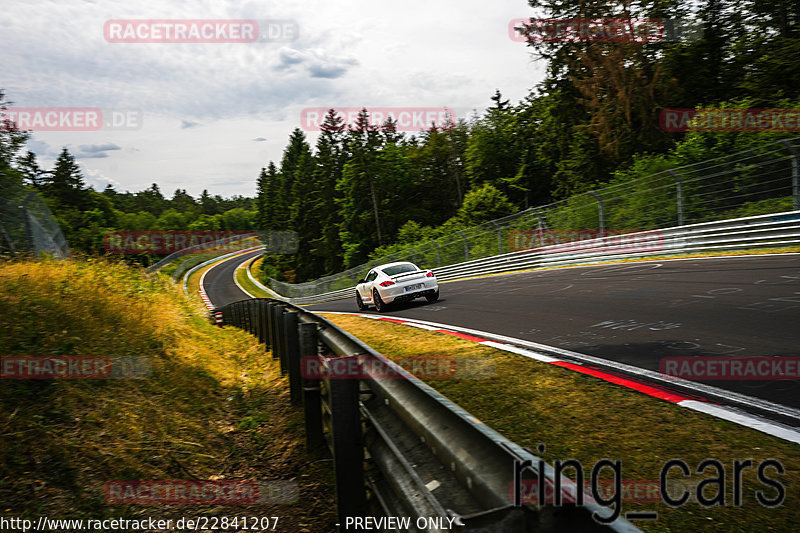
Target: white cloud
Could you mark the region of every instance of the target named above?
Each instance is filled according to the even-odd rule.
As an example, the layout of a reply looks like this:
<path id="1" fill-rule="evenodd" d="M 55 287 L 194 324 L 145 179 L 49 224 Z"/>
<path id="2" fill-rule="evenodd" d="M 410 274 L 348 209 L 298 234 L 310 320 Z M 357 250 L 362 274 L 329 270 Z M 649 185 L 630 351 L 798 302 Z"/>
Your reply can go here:
<path id="1" fill-rule="evenodd" d="M 28 146 L 46 167 L 64 145 L 80 159 L 91 161 L 99 180 L 115 179 L 123 189 L 138 190 L 158 181 L 166 191 L 181 187 L 198 195 L 205 187 L 213 194 L 255 194 L 255 178 L 269 160 L 279 161 L 291 130 L 300 125 L 300 111 L 307 107 L 413 106 L 484 110 L 497 86 L 512 102 L 521 99 L 543 76 L 543 64 L 532 62 L 525 46 L 510 39 L 507 28 L 511 19 L 532 15 L 523 0 L 464 0 L 434 3 L 420 0 L 391 4 L 359 0 L 253 1 L 236 2 L 140 0 L 133 4 L 112 1 L 9 0 L 5 7 L 13 16 L 4 18 L 0 39 L 3 52 L 0 75 L 7 96 L 19 106 L 96 107 L 105 110 L 129 109 L 141 113 L 143 124 L 140 129 L 87 132 L 38 132 Z M 103 33 L 104 22 L 113 19 L 275 19 L 296 21 L 300 38 L 291 42 L 236 44 L 138 44 L 106 42 Z M 90 151 L 79 147 L 112 144 L 120 149 Z"/>

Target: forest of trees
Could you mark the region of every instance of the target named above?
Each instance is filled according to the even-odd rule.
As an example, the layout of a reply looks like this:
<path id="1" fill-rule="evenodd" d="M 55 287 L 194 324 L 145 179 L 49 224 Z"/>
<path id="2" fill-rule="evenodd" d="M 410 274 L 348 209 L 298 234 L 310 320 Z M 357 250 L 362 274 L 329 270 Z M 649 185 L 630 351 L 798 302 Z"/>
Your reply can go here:
<path id="1" fill-rule="evenodd" d="M 606 184 L 739 150 L 792 133 L 668 133 L 659 128 L 659 112 L 666 108 L 800 108 L 800 4 L 786 0 L 704 0 L 693 17 L 703 38 L 684 42 L 529 42 L 533 57 L 548 62 L 547 77 L 515 106 L 496 91 L 483 115 L 436 127 L 412 137 L 397 131 L 391 120 L 378 127 L 370 124 L 368 109 L 363 109 L 355 124 L 347 126 L 330 109 L 313 150 L 299 128 L 292 132 L 280 163 L 270 162 L 259 175 L 257 199 L 259 227 L 298 231 L 301 251 L 293 257 L 271 256 L 263 263 L 266 275 L 280 280 L 305 281 L 363 263 L 399 246 L 447 234 L 451 230 L 496 218 L 523 208 L 544 204 Z M 530 5 L 557 19 L 594 18 L 690 18 L 688 1 L 654 0 L 634 3 L 564 2 L 557 0 L 529 0 Z"/>
<path id="2" fill-rule="evenodd" d="M 171 198 L 165 197 L 155 182 L 145 190 L 134 193 L 117 191 L 109 184 L 101 193 L 88 186 L 75 159 L 65 147 L 61 150 L 52 170 L 46 171 L 39 166 L 35 154 L 29 151 L 23 156 L 17 156 L 29 135 L 25 132 L 6 127 L 0 134 L 0 172 L 20 183 L 30 186 L 40 193 L 59 224 L 71 248 L 84 253 L 103 254 L 103 235 L 114 230 L 243 230 L 255 228 L 256 212 L 253 199 L 240 196 L 225 198 L 218 195 L 212 196 L 205 189 L 197 199 L 187 193 L 185 189 L 176 189 Z M 5 101 L 0 91 L 0 102 Z M 145 259 L 138 256 L 137 261 Z"/>
<path id="3" fill-rule="evenodd" d="M 306 281 L 347 268 L 421 240 L 447 235 L 456 230 L 611 183 L 617 184 L 665 169 L 731 153 L 757 144 L 798 133 L 667 133 L 659 127 L 659 112 L 666 108 L 800 108 L 800 3 L 783 0 L 650 0 L 618 3 L 529 0 L 530 6 L 555 19 L 644 18 L 694 19 L 702 30 L 702 38 L 683 42 L 528 42 L 533 59 L 546 62 L 548 75 L 519 102 L 513 104 L 496 89 L 483 113 L 441 125 L 413 135 L 399 132 L 391 120 L 378 127 L 370 124 L 369 109 L 363 109 L 354 125 L 347 125 L 330 109 L 313 147 L 299 128 L 292 132 L 280 160 L 267 162 L 258 175 L 255 198 L 209 196 L 207 192 L 195 199 L 180 188 L 167 199 L 155 184 L 140 193 L 120 192 L 109 187 L 99 193 L 86 186 L 74 159 L 65 148 L 51 172 L 40 169 L 33 154 L 24 150 L 26 132 L 0 131 L 0 170 L 40 190 L 60 222 L 72 247 L 87 251 L 99 251 L 103 232 L 110 229 L 247 229 L 296 230 L 301 244 L 297 255 L 270 255 L 263 263 L 264 275 L 291 282 Z"/>

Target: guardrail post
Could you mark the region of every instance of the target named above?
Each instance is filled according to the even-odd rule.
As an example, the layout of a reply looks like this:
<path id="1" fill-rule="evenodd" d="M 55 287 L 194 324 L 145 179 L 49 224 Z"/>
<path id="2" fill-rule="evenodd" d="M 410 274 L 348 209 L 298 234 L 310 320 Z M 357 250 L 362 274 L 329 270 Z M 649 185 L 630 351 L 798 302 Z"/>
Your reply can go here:
<path id="1" fill-rule="evenodd" d="M 267 320 L 266 312 L 267 308 L 267 301 L 261 299 L 257 300 L 258 317 L 260 333 L 259 339 L 261 343 L 265 345 L 265 349 L 269 349 L 270 345 L 268 337 Z"/>
<path id="2" fill-rule="evenodd" d="M 599 228 L 600 230 L 601 236 L 604 236 L 605 230 L 605 222 L 603 202 L 601 196 L 594 191 L 588 191 L 588 194 L 592 195 L 596 199 L 598 203 Z"/>
<path id="3" fill-rule="evenodd" d="M 798 162 L 798 157 L 800 155 L 795 147 L 787 140 L 782 140 L 782 142 L 792 154 L 792 186 L 793 208 L 795 210 L 800 210 L 800 172 Z"/>
<path id="4" fill-rule="evenodd" d="M 251 300 L 251 314 L 253 325 L 254 334 L 258 340 L 259 344 L 262 343 L 261 335 L 262 336 L 260 325 L 260 314 L 259 316 L 260 305 L 258 300 L 253 299 L 255 300 Z"/>
<path id="5" fill-rule="evenodd" d="M 280 362 L 281 374 L 285 374 L 284 363 L 284 350 L 285 346 L 284 341 L 283 319 L 286 309 L 280 305 L 276 305 L 274 311 L 275 315 L 276 346 L 277 350 L 276 349 L 277 358 Z"/>
<path id="6" fill-rule="evenodd" d="M 273 302 L 271 306 L 271 312 L 270 316 L 272 336 L 272 359 L 279 359 L 281 346 L 280 339 L 280 334 L 278 330 L 277 314 L 279 306 L 278 304 Z"/>
<path id="7" fill-rule="evenodd" d="M 246 305 L 246 314 L 248 326 L 248 332 L 253 335 L 257 337 L 257 331 L 255 317 L 256 310 L 255 309 L 255 302 L 252 300 L 248 300 L 245 305 Z"/>
<path id="8" fill-rule="evenodd" d="M 241 327 L 241 324 L 239 320 L 238 307 L 237 303 L 233 303 L 232 305 L 231 303 L 231 322 L 233 326 L 237 327 Z"/>
<path id="9" fill-rule="evenodd" d="M 682 179 L 677 173 L 670 169 L 668 171 L 671 176 L 676 180 L 677 194 L 677 205 L 678 225 L 680 226 L 684 225 L 684 217 L 683 194 Z"/>
<path id="10" fill-rule="evenodd" d="M 274 312 L 273 310 L 275 305 L 272 301 L 268 301 L 266 307 L 266 311 L 267 333 L 272 353 L 273 358 L 277 357 L 275 354 L 276 344 L 276 334 L 274 326 L 273 314 Z"/>
<path id="11" fill-rule="evenodd" d="M 280 367 L 282 376 L 286 373 L 285 362 L 285 344 L 284 317 L 285 311 L 284 306 L 276 305 L 274 310 L 275 316 L 275 326 L 276 336 L 275 349 L 273 352 L 273 359 L 276 355 L 280 362 Z"/>
<path id="12" fill-rule="evenodd" d="M 290 394 L 290 400 L 292 404 L 300 404 L 302 401 L 302 380 L 301 376 L 299 343 L 298 332 L 298 314 L 295 312 L 287 312 L 284 317 L 284 324 L 286 351 L 285 349 L 286 366 L 289 374 Z"/>
<path id="13" fill-rule="evenodd" d="M 365 515 L 366 501 L 363 465 L 364 457 L 362 439 L 362 432 L 359 407 L 359 381 L 355 379 L 331 379 L 327 380 L 331 419 L 331 433 L 336 483 L 337 510 L 340 523 L 344 525 L 347 517 L 360 516 Z"/>
<path id="14" fill-rule="evenodd" d="M 323 428 L 321 405 L 321 393 L 320 380 L 309 374 L 302 376 L 302 363 L 305 357 L 314 357 L 318 356 L 317 325 L 313 323 L 299 323 L 297 327 L 298 333 L 298 352 L 300 356 L 303 399 L 306 435 L 306 446 L 308 451 L 316 451 L 324 448 L 325 442 Z"/>

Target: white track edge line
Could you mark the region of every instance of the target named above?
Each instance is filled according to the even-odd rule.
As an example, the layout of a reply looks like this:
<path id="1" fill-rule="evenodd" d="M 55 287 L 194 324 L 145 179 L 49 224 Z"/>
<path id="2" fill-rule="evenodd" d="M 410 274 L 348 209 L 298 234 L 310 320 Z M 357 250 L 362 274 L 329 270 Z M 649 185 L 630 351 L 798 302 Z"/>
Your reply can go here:
<path id="1" fill-rule="evenodd" d="M 791 427 L 768 419 L 740 411 L 731 407 L 693 400 L 684 400 L 677 402 L 669 402 L 677 405 L 744 426 L 781 439 L 800 444 L 800 430 Z M 435 329 L 449 329 L 466 333 L 483 336 L 503 338 L 526 343 L 530 342 L 462 327 L 442 324 L 423 320 L 403 318 L 393 320 L 402 320 L 405 325 L 410 325 L 414 322 L 430 326 L 439 326 Z M 543 362 L 551 363 L 561 361 L 558 359 L 552 358 L 511 345 L 509 346 L 521 351 L 507 350 Z M 331 314 L 348 315 L 380 319 L 384 316 L 345 312 L 325 312 Z M 492 346 L 499 349 L 508 349 L 492 341 L 484 341 L 479 343 Z M 553 359 L 549 361 L 542 361 L 542 357 Z M 574 353 L 567 350 L 554 349 L 568 353 Z"/>

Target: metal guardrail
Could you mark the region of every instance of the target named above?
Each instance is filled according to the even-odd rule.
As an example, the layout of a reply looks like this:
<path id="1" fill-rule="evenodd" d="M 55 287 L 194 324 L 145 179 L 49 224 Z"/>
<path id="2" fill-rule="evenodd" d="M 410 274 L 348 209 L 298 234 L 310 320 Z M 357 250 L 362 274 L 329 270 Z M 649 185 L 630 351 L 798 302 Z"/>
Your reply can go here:
<path id="1" fill-rule="evenodd" d="M 323 318 L 286 302 L 273 299 L 254 299 L 235 302 L 214 311 L 228 325 L 240 327 L 256 336 L 279 360 L 282 373 L 288 375 L 291 402 L 304 407 L 308 449 L 324 451 L 326 442 L 332 453 L 336 480 L 337 509 L 341 531 L 346 531 L 347 517 L 382 515 L 409 519 L 408 531 L 436 533 L 450 531 L 497 533 L 538 531 L 637 532 L 637 528 L 613 511 L 596 503 L 579 487 L 528 451 L 478 421 L 467 412 L 365 344 Z M 540 482 L 562 495 L 564 504 L 557 506 L 551 501 L 514 504 L 512 488 L 525 481 Z M 310 361 L 324 369 L 341 364 L 352 365 L 358 378 L 338 379 L 305 373 Z M 391 370 L 393 378 L 375 368 Z"/>
<path id="2" fill-rule="evenodd" d="M 608 261 L 701 252 L 712 252 L 741 249 L 795 246 L 800 244 L 800 210 L 703 223 L 581 240 L 518 251 L 432 269 L 440 281 L 511 271 L 584 264 L 602 261 Z M 354 297 L 354 286 L 318 295 L 286 299 L 291 303 L 301 305 L 318 303 Z M 546 235 L 549 230 L 535 230 Z"/>
<path id="3" fill-rule="evenodd" d="M 215 241 L 213 249 L 203 244 L 198 244 L 178 250 L 166 256 L 154 264 L 146 268 L 147 272 L 154 272 L 158 271 L 179 258 L 193 253 L 207 251 L 213 254 L 217 247 L 228 245 L 233 242 L 237 242 L 259 236 L 254 231 L 253 233 L 236 235 L 228 237 Z M 176 272 L 181 271 L 174 279 L 178 279 L 185 269 L 179 268 L 192 258 L 188 258 L 176 268 Z"/>
<path id="4" fill-rule="evenodd" d="M 240 254 L 249 252 L 264 248 L 264 244 L 243 250 L 233 252 L 223 255 L 215 257 L 200 264 L 196 265 L 183 274 L 183 283 L 182 283 L 184 294 L 188 295 L 188 283 L 191 276 L 194 272 L 204 267 L 217 262 Z"/>
<path id="5" fill-rule="evenodd" d="M 173 273 L 173 279 L 178 280 L 186 270 L 192 267 L 194 262 L 205 259 L 205 257 L 194 256 L 193 254 L 200 252 L 202 256 L 220 254 L 233 245 L 233 252 L 243 251 L 241 247 L 246 240 L 254 239 L 253 245 L 264 247 L 267 253 L 279 254 L 296 252 L 298 245 L 297 233 L 291 230 L 271 231 L 254 230 L 249 233 L 240 233 L 219 239 L 215 239 L 210 243 L 202 243 L 181 249 L 174 252 L 147 268 L 147 272 L 155 272 L 160 270 L 181 257 L 188 255 L 192 255 L 180 263 Z M 201 234 L 206 230 L 196 230 Z"/>
<path id="6" fill-rule="evenodd" d="M 534 228 L 559 231 L 581 228 L 586 230 L 631 232 L 636 228 L 640 231 L 699 223 L 772 211 L 800 209 L 800 135 L 759 145 L 736 152 L 647 175 L 629 179 L 613 180 L 605 186 L 548 204 L 534 207 L 474 226 L 451 230 L 435 239 L 414 243 L 401 250 L 390 247 L 393 252 L 340 272 L 309 281 L 295 284 L 269 279 L 270 287 L 288 299 L 311 297 L 352 287 L 370 268 L 394 261 L 409 261 L 435 269 L 448 265 L 482 259 L 515 251 L 509 238 L 516 230 Z"/>

